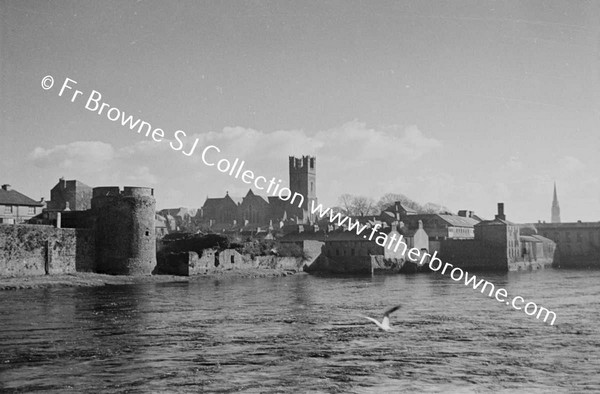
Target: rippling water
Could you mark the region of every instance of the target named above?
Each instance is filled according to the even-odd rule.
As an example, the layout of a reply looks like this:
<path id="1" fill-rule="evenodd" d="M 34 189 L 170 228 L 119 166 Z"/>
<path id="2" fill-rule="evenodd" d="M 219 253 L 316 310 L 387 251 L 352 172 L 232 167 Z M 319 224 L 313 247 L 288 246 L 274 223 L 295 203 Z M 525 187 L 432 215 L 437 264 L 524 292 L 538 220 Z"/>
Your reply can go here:
<path id="1" fill-rule="evenodd" d="M 215 279 L 205 278 L 189 283 L 159 284 L 10 291 L 0 292 L 0 391 L 89 392 L 389 392 L 409 391 L 444 392 L 520 391 L 535 392 L 600 390 L 600 332 L 598 314 L 600 303 L 600 271 L 547 271 L 484 275 L 492 283 L 558 313 L 555 327 L 539 321 L 438 274 L 361 277 L 319 277 L 300 274 L 292 277 L 251 279 L 237 278 Z M 400 302 L 404 307 L 391 317 L 398 332 L 380 332 L 359 313 L 378 317 L 385 308 Z"/>

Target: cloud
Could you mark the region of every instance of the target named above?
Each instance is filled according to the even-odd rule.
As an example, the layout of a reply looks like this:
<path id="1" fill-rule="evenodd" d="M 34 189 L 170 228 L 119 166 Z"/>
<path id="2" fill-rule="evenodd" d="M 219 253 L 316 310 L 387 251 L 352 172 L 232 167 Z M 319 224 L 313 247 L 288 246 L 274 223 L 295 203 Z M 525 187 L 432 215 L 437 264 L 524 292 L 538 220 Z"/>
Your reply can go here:
<path id="1" fill-rule="evenodd" d="M 245 168 L 268 178 L 282 179 L 285 185 L 288 180 L 288 156 L 317 155 L 317 190 L 321 201 L 335 203 L 341 193 L 366 194 L 365 190 L 372 192 L 376 198 L 375 189 L 386 188 L 390 182 L 399 179 L 399 173 L 415 169 L 415 163 L 443 145 L 439 140 L 427 136 L 415 126 L 404 128 L 394 125 L 377 128 L 369 127 L 364 123 L 354 120 L 334 128 L 312 132 L 301 130 L 278 130 L 269 132 L 238 126 L 225 127 L 222 131 L 185 136 L 183 151 L 188 151 L 198 138 L 197 148 L 192 156 L 186 156 L 170 148 L 168 139 L 158 143 L 150 140 L 141 140 L 133 145 L 114 147 L 108 143 L 96 141 L 80 141 L 48 148 L 38 147 L 29 155 L 36 165 L 49 169 L 71 169 L 67 176 L 89 182 L 91 186 L 102 184 L 115 185 L 127 184 L 156 186 L 158 195 L 166 200 L 158 203 L 162 205 L 199 207 L 207 196 L 222 196 L 227 189 L 231 195 L 244 195 L 249 188 L 246 184 L 203 164 L 201 160 L 202 149 L 209 145 L 216 145 L 222 151 L 211 153 L 213 159 L 228 158 L 231 162 L 237 158 L 246 162 Z M 183 196 L 184 201 L 174 201 Z"/>
<path id="2" fill-rule="evenodd" d="M 77 168 L 96 169 L 108 166 L 115 156 L 115 151 L 111 144 L 99 141 L 78 141 L 63 145 L 57 145 L 48 149 L 37 147 L 31 152 L 30 157 L 36 166 L 41 167 L 56 166 L 62 169 L 73 169 Z"/>
<path id="3" fill-rule="evenodd" d="M 136 167 L 132 172 L 125 176 L 125 179 L 136 184 L 143 185 L 154 185 L 158 184 L 158 179 L 155 175 L 151 173 L 150 169 L 146 166 Z"/>

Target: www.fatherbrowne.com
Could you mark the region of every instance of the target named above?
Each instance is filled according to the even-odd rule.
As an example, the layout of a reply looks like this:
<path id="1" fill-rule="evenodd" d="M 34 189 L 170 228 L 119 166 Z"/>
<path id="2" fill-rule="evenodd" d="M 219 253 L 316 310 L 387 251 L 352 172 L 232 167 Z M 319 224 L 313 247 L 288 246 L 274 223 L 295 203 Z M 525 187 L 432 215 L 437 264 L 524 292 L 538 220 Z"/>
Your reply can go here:
<path id="1" fill-rule="evenodd" d="M 425 252 L 421 257 L 421 251 L 415 248 L 408 250 L 408 257 L 414 262 L 420 257 L 419 265 L 423 265 L 429 256 L 429 268 L 433 271 L 440 271 L 443 275 L 450 268 L 449 274 L 453 280 L 460 281 L 464 276 L 465 286 L 471 285 L 475 291 L 481 286 L 482 294 L 489 285 L 489 297 L 494 295 L 497 300 L 511 306 L 515 309 L 524 311 L 527 315 L 532 316 L 537 313 L 537 320 L 545 312 L 544 323 L 552 315 L 551 325 L 553 325 L 557 314 L 543 307 L 539 308 L 534 302 L 528 302 L 523 309 L 516 304 L 519 299 L 519 305 L 523 304 L 525 300 L 519 296 L 513 298 L 510 302 L 506 301 L 508 294 L 504 288 L 499 288 L 494 292 L 495 286 L 491 283 L 482 279 L 478 281 L 476 276 L 471 276 L 465 271 L 448 263 L 444 264 L 437 257 L 437 251 L 432 256 Z M 277 180 L 273 177 L 269 182 L 263 175 L 257 177 L 253 171 L 249 170 L 242 171 L 245 163 L 236 158 L 232 165 L 230 160 L 223 158 L 217 161 L 210 161 L 207 157 L 209 151 L 222 152 L 219 148 L 213 145 L 209 145 L 201 152 L 202 162 L 209 167 L 216 167 L 220 172 L 229 174 L 237 179 L 241 173 L 241 179 L 244 183 L 253 184 L 257 188 L 292 204 L 296 202 L 299 208 L 304 205 L 304 196 L 298 193 L 292 193 L 290 189 L 284 187 L 280 188 L 281 179 Z M 100 115 L 106 107 L 106 117 L 113 122 L 120 121 L 121 125 L 140 134 L 144 131 L 147 138 L 151 137 L 153 141 L 159 143 L 166 139 L 165 131 L 160 128 L 153 128 L 151 124 L 138 118 L 135 122 L 133 116 L 126 117 L 125 112 L 105 102 L 101 102 L 102 95 L 94 89 L 85 103 L 85 108 Z M 347 227 L 350 231 L 354 230 L 358 236 L 362 234 L 368 226 L 352 220 L 348 217 L 334 212 L 330 208 L 324 209 L 319 203 L 316 207 L 313 200 L 311 210 L 313 215 L 318 212 L 321 218 L 329 214 L 329 221 L 340 226 L 347 222 Z M 389 248 L 394 248 L 394 252 L 403 247 L 402 255 L 406 255 L 407 244 L 402 241 L 403 235 L 398 238 L 396 234 L 392 234 L 389 239 L 387 234 L 377 231 L 379 225 L 375 225 L 371 230 L 368 239 L 372 240 L 376 232 L 379 233 L 375 240 L 378 245 Z M 178 144 L 169 141 L 170 147 L 175 151 L 179 151 L 188 157 L 194 153 L 199 141 L 198 137 L 187 153 L 184 149 L 184 140 L 186 133 L 182 130 L 178 130 L 172 135 Z M 58 95 L 62 96 L 64 92 L 71 90 L 77 82 L 66 77 Z M 54 78 L 49 75 L 42 79 L 42 88 L 49 91 L 54 85 Z M 83 95 L 83 91 L 74 90 L 70 102 L 76 102 L 79 96 Z"/>
<path id="2" fill-rule="evenodd" d="M 375 224 L 367 233 L 363 234 L 364 239 L 372 240 L 378 232 L 375 242 L 381 246 L 397 252 L 402 247 L 402 255 L 406 255 L 413 261 L 417 261 L 421 257 L 418 264 L 422 266 L 428 260 L 429 267 L 432 271 L 444 274 L 448 273 L 452 280 L 458 282 L 464 279 L 465 286 L 471 286 L 475 290 L 479 289 L 483 295 L 488 290 L 487 295 L 495 298 L 498 302 L 503 302 L 517 310 L 522 310 L 529 316 L 536 315 L 536 320 L 542 317 L 545 323 L 551 315 L 550 325 L 554 325 L 557 314 L 532 302 L 525 303 L 524 297 L 518 296 L 514 297 L 509 302 L 507 290 L 503 288 L 496 289 L 493 283 L 483 279 L 477 280 L 476 275 L 471 275 L 466 271 L 449 263 L 443 263 L 437 256 L 437 251 L 431 255 L 416 248 L 409 249 L 407 254 L 408 245 L 403 241 L 403 236 L 394 233 L 390 236 L 385 233 L 378 231 L 379 224 Z M 360 235 L 367 229 L 367 225 L 361 226 L 359 222 L 339 213 L 335 213 L 330 208 L 324 209 L 321 203 L 317 205 L 312 201 L 311 211 L 313 215 L 318 213 L 321 218 L 327 216 L 330 223 L 340 226 L 346 225 L 348 230 Z"/>

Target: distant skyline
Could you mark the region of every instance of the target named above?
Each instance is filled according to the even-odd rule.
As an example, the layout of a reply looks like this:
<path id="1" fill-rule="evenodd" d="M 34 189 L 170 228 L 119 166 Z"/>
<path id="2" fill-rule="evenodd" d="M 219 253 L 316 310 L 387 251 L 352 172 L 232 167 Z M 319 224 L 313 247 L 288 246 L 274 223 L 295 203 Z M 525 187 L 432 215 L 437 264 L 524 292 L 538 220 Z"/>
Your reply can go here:
<path id="1" fill-rule="evenodd" d="M 402 193 L 422 204 L 434 202 L 456 210 L 473 210 L 482 217 L 493 218 L 497 202 L 504 202 L 507 219 L 516 222 L 550 221 L 553 186 L 556 181 L 562 221 L 599 221 L 600 211 L 600 3 L 563 1 L 429 1 L 209 1 L 195 2 L 127 1 L 0 1 L 0 181 L 33 198 L 47 197 L 61 175 L 93 186 L 147 186 L 155 188 L 158 208 L 201 207 L 206 197 L 245 196 L 249 185 L 202 164 L 198 154 L 190 158 L 106 119 L 56 94 L 66 76 L 74 80 L 85 94 L 97 89 L 108 104 L 172 133 L 180 128 L 203 145 L 219 145 L 225 158 L 239 158 L 260 175 L 288 180 L 288 155 L 317 156 L 317 197 L 325 206 L 336 206 L 339 195 L 349 193 L 378 198 L 387 193 Z M 55 76 L 55 86 L 47 92 L 39 84 L 45 75 Z"/>

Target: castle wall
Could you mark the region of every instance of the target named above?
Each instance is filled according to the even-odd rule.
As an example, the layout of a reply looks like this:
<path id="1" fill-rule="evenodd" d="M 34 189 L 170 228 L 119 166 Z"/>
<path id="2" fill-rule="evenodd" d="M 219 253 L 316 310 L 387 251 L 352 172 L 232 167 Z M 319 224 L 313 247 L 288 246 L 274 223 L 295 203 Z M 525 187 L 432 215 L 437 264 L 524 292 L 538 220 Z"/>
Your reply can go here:
<path id="1" fill-rule="evenodd" d="M 258 256 L 254 258 L 254 263 L 257 268 L 270 269 L 288 270 L 295 271 L 300 270 L 301 259 L 293 257 L 264 256 Z"/>
<path id="2" fill-rule="evenodd" d="M 155 218 L 155 201 L 152 188 L 127 187 L 121 192 L 118 187 L 101 187 L 93 189 L 92 209 L 96 218 L 96 238 L 97 272 L 110 274 L 133 275 L 151 274 L 156 265 L 156 242 L 154 222 Z"/>
<path id="3" fill-rule="evenodd" d="M 282 270 L 299 271 L 302 261 L 298 258 L 290 257 L 268 256 L 259 256 L 252 258 L 248 255 L 243 255 L 232 249 L 227 249 L 217 254 L 213 249 L 205 249 L 200 257 L 193 251 L 188 252 L 161 254 L 159 257 L 157 266 L 154 274 L 160 274 L 190 276 L 231 270 L 244 269 L 273 269 Z"/>
<path id="4" fill-rule="evenodd" d="M 78 271 L 95 271 L 95 261 L 94 234 L 92 230 L 86 229 L 68 229 L 42 225 L 10 225 L 0 224 L 0 276 L 21 276 L 48 275 L 72 273 Z"/>
<path id="5" fill-rule="evenodd" d="M 243 257 L 240 253 L 233 249 L 226 249 L 218 253 L 218 257 L 219 265 L 218 264 L 219 269 L 224 270 L 232 269 L 241 267 L 246 264 Z"/>

